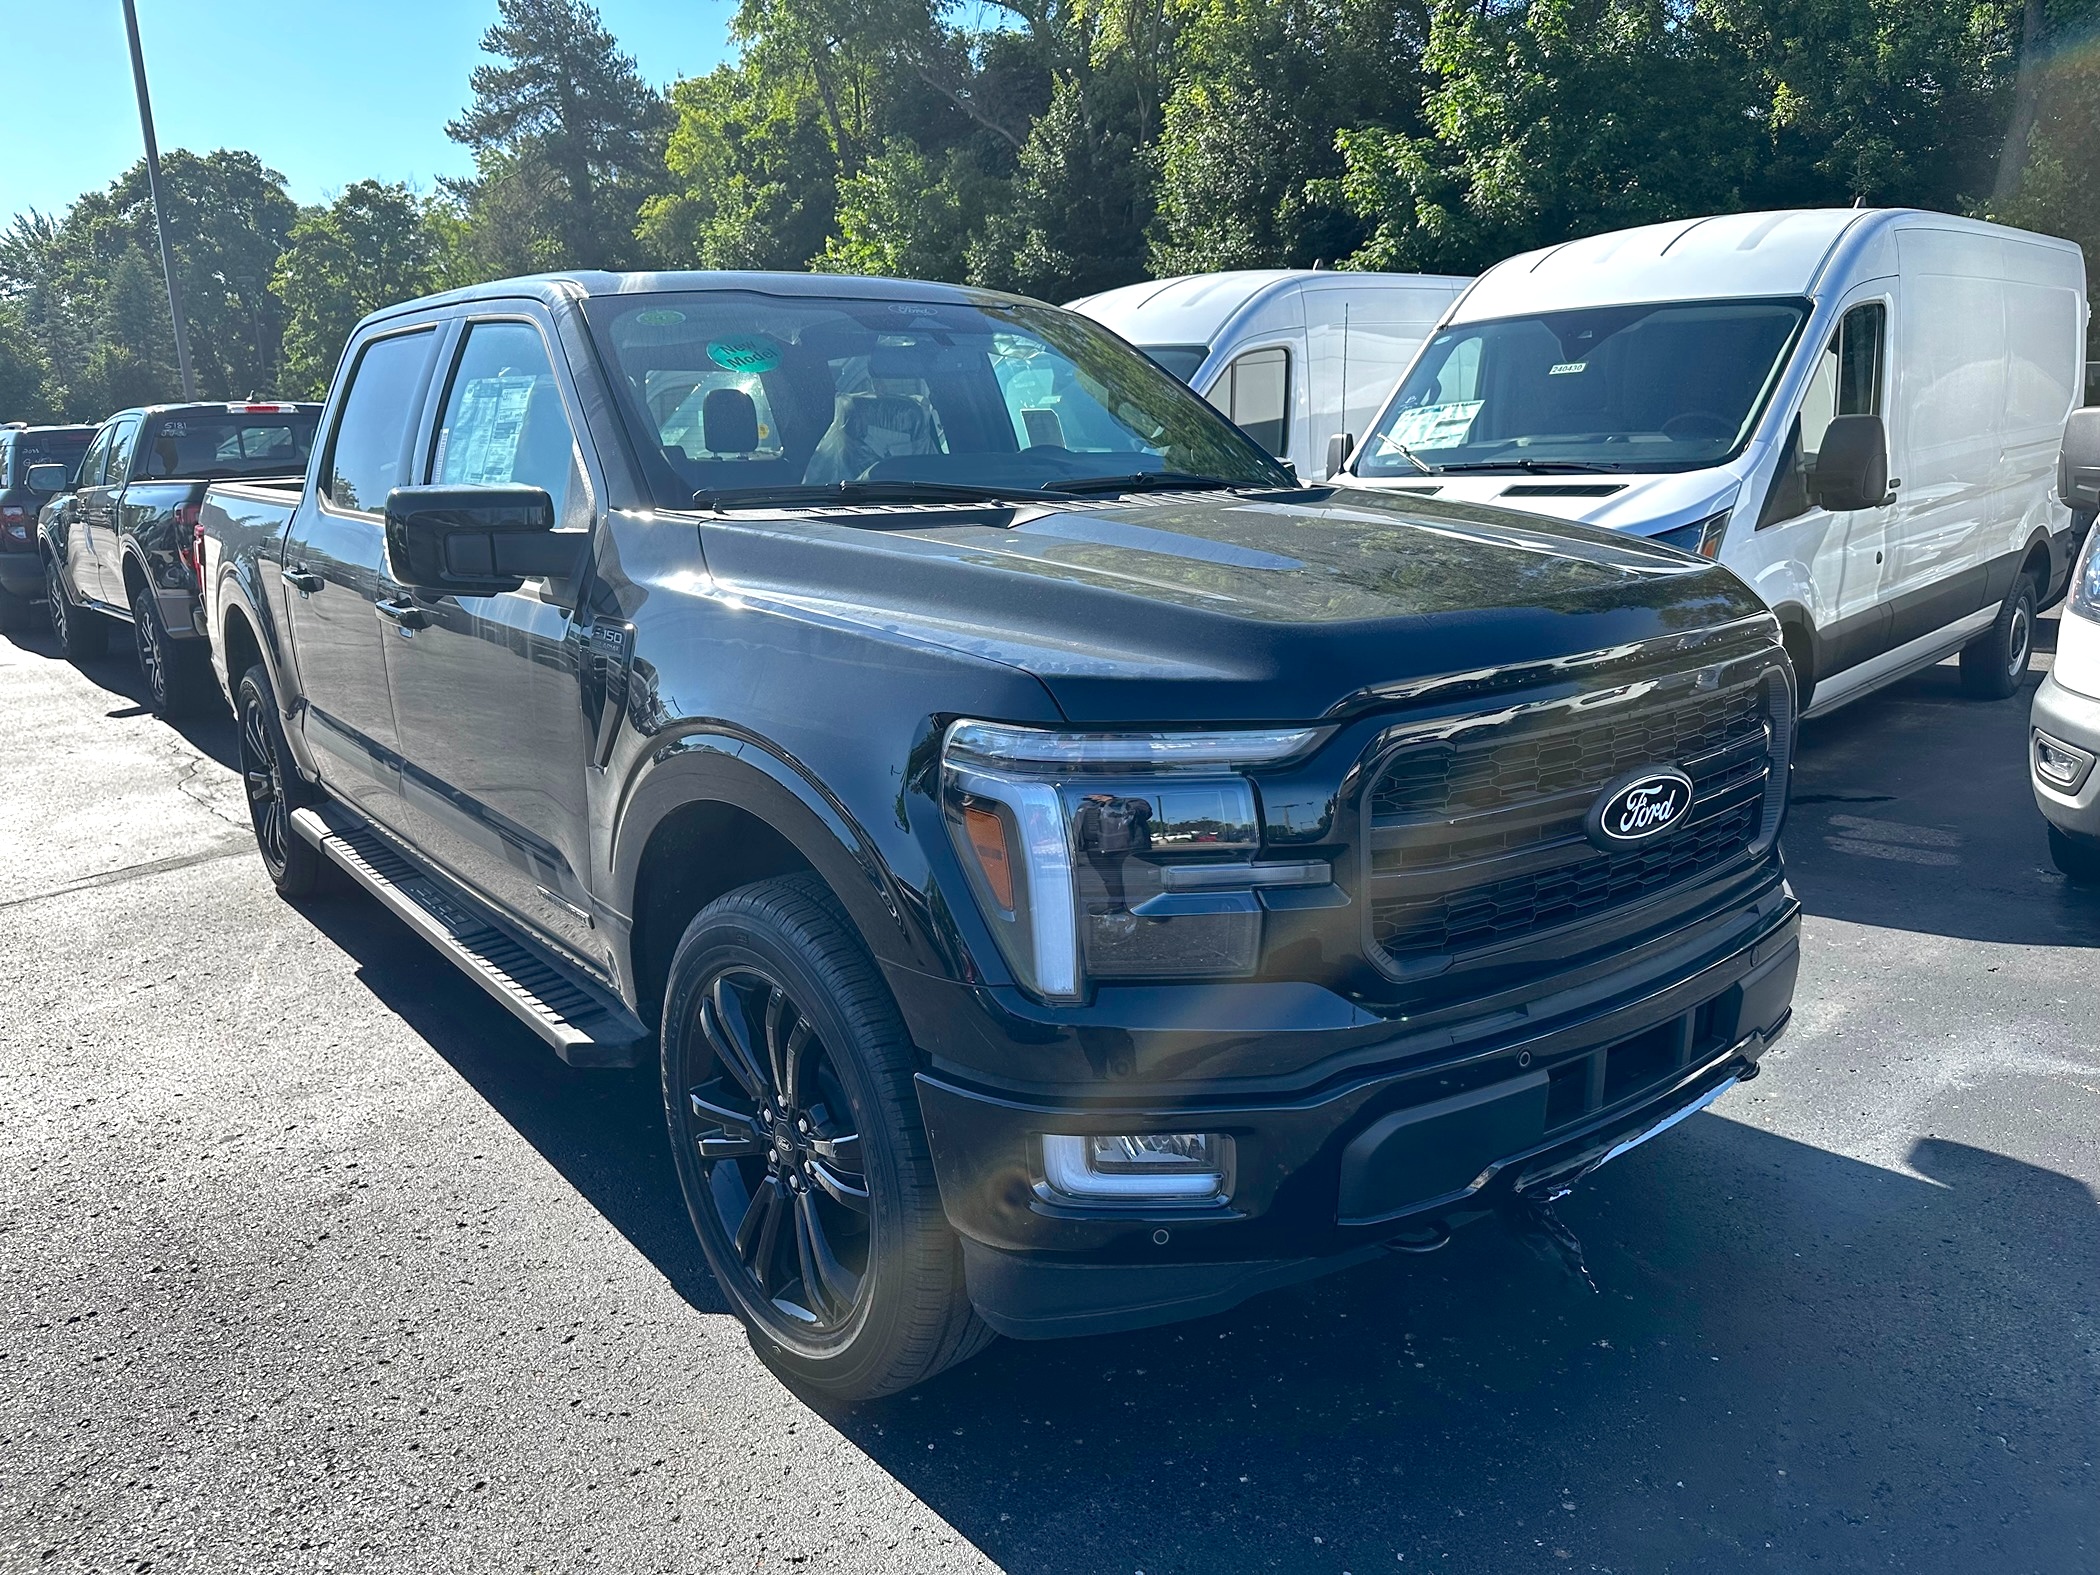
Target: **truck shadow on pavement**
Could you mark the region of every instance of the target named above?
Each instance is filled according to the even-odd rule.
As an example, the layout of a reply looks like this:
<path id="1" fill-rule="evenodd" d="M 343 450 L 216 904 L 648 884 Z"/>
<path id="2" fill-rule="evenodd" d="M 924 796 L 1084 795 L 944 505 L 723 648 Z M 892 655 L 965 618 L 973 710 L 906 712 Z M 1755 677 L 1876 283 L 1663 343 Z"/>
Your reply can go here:
<path id="1" fill-rule="evenodd" d="M 112 703 L 108 716 L 113 719 L 150 716 L 145 679 L 138 666 L 129 628 L 112 627 L 108 653 L 72 668 L 108 695 Z M 205 692 L 189 713 L 167 724 L 201 753 L 230 770 L 238 770 L 238 740 L 232 715 L 217 690 L 215 680 L 205 679 Z M 0 635 L 19 649 L 59 663 L 66 660 L 57 642 L 46 626 Z"/>
<path id="2" fill-rule="evenodd" d="M 1593 1294 L 1490 1223 L 1464 1230 L 1442 1254 L 1391 1259 L 1183 1326 L 1045 1345 L 1006 1342 L 915 1392 L 854 1408 L 821 1408 L 846 1437 L 1011 1575 L 1083 1571 L 1438 1571 L 1770 1569 L 2055 1570 L 2089 1567 L 2100 1529 L 2100 1208 L 2077 1180 L 1954 1141 L 1919 1142 L 1900 1171 L 1867 1164 L 1706 1113 L 1601 1173 L 1563 1205 L 1601 1288 Z M 698 1313 L 725 1314 L 676 1194 L 653 1074 L 572 1071 L 375 904 L 347 891 L 305 904 L 307 918 L 358 963 L 361 978 L 624 1236 Z"/>
<path id="3" fill-rule="evenodd" d="M 1782 839 L 1790 877 L 1809 914 L 1882 927 L 1986 942 L 2100 947 L 2100 894 L 2073 888 L 2054 869 L 2028 777 L 2029 713 L 2039 672 L 2008 700 L 1982 703 L 1961 694 L 1957 668 L 1950 661 L 1802 727 L 1788 826 Z M 2038 645 L 2054 648 L 2054 618 L 2038 623 Z"/>

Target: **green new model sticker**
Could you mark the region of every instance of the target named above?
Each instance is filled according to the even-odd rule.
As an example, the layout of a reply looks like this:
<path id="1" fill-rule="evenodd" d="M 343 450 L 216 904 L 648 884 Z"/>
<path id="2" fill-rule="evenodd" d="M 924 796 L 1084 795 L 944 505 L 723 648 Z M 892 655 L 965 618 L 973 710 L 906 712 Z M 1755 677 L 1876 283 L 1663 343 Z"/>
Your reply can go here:
<path id="1" fill-rule="evenodd" d="M 754 334 L 709 342 L 706 348 L 709 358 L 726 370 L 743 373 L 763 373 L 779 366 L 781 348 L 767 336 Z"/>
<path id="2" fill-rule="evenodd" d="M 652 327 L 667 327 L 674 326 L 685 321 L 685 314 L 679 310 L 665 308 L 646 310 L 635 314 L 634 321 L 642 325 Z"/>

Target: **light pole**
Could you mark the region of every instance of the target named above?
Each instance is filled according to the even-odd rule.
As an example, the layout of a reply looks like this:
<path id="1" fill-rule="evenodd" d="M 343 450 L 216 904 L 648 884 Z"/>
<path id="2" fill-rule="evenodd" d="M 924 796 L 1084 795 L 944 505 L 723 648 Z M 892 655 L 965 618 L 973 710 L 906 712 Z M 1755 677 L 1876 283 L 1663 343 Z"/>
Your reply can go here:
<path id="1" fill-rule="evenodd" d="M 197 396 L 188 347 L 185 318 L 164 211 L 157 146 L 134 0 L 122 0 L 144 144 L 148 184 L 169 302 L 176 355 L 184 400 L 193 402 Z"/>

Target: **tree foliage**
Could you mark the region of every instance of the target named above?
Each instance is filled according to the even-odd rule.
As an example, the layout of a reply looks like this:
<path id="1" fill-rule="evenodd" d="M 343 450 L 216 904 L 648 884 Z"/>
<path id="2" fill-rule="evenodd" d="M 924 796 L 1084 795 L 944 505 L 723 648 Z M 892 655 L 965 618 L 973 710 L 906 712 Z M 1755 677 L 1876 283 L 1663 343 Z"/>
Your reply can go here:
<path id="1" fill-rule="evenodd" d="M 346 189 L 333 203 L 306 211 L 293 226 L 273 277 L 273 287 L 285 306 L 284 389 L 312 398 L 323 392 L 352 329 L 363 316 L 383 306 L 425 294 L 445 284 L 453 267 L 457 225 L 443 205 L 413 193 L 406 185 L 361 181 Z"/>

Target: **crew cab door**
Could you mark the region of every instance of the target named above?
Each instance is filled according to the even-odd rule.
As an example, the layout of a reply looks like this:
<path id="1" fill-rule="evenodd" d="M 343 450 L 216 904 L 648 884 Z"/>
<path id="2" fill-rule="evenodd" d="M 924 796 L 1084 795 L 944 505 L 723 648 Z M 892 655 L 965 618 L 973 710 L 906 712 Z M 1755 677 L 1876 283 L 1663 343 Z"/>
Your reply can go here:
<path id="1" fill-rule="evenodd" d="M 358 349 L 346 384 L 331 407 L 323 455 L 288 529 L 283 561 L 284 593 L 303 705 L 297 717 L 323 780 L 332 791 L 388 825 L 399 821 L 400 746 L 386 673 L 385 643 L 393 631 L 377 609 L 402 594 L 387 572 L 383 515 L 388 492 L 405 482 L 439 337 L 435 324 L 370 338 Z"/>
<path id="2" fill-rule="evenodd" d="M 401 599 L 385 648 L 401 739 L 406 835 L 485 898 L 596 964 L 606 955 L 589 913 L 586 781 L 589 745 L 583 686 L 585 643 L 572 587 L 529 579 L 517 592 L 465 597 L 418 591 Z M 444 485 L 525 484 L 548 491 L 561 529 L 589 530 L 596 507 L 578 436 L 585 428 L 543 320 L 505 315 L 468 320 L 448 368 L 422 480 Z"/>
<path id="3" fill-rule="evenodd" d="M 77 530 L 86 537 L 84 567 L 76 570 L 75 588 L 85 597 L 128 610 L 130 600 L 122 584 L 122 548 L 119 536 L 119 503 L 142 424 L 142 417 L 130 416 L 114 423 L 105 465 L 93 486 L 82 485 L 78 492 Z"/>
<path id="4" fill-rule="evenodd" d="M 77 599 L 98 599 L 99 575 L 89 533 L 83 521 L 83 494 L 98 484 L 105 472 L 115 429 L 107 424 L 95 434 L 77 472 L 72 491 L 58 498 L 44 535 L 61 563 L 63 574 Z"/>

